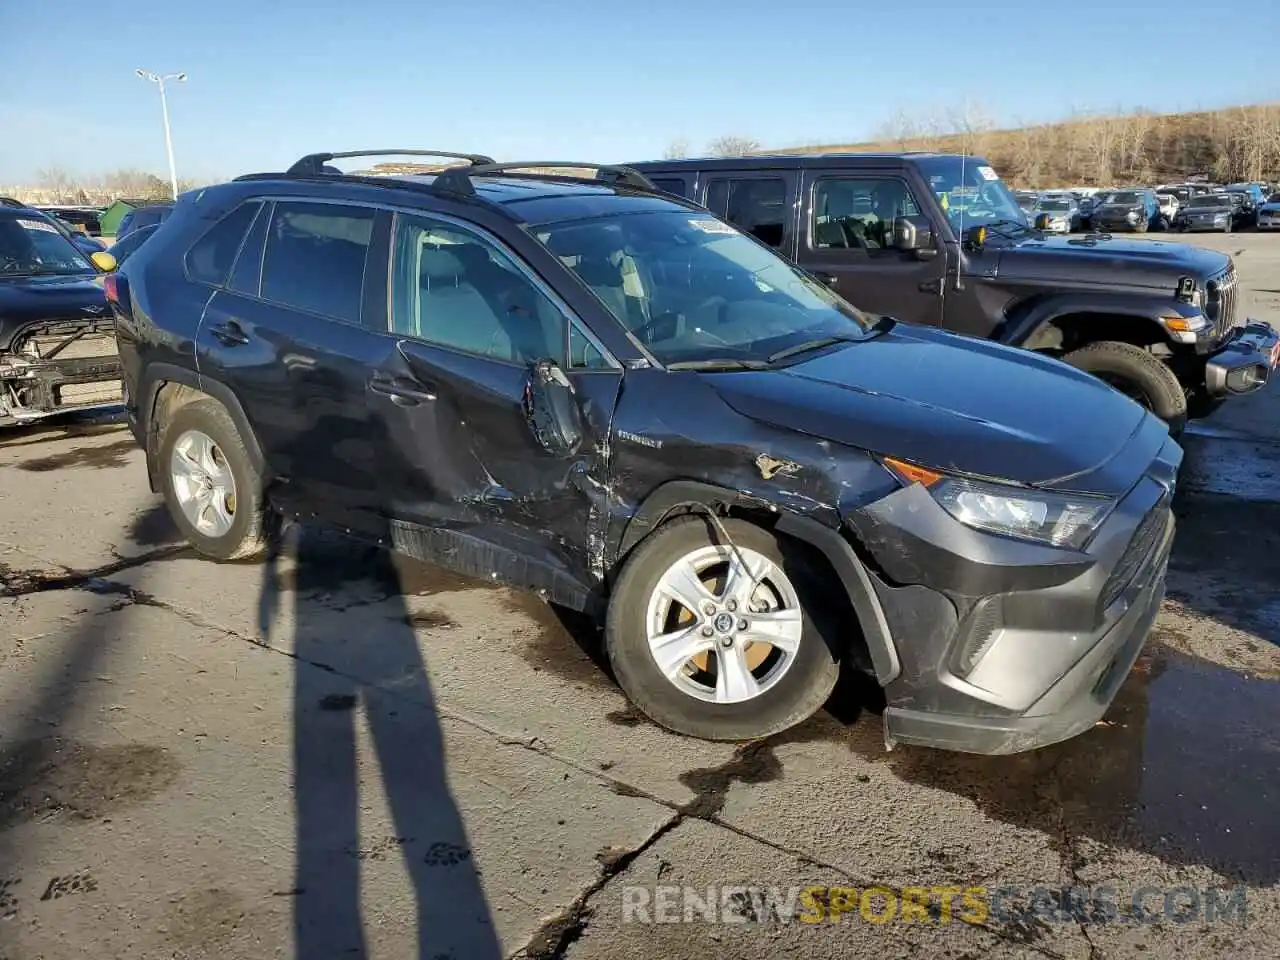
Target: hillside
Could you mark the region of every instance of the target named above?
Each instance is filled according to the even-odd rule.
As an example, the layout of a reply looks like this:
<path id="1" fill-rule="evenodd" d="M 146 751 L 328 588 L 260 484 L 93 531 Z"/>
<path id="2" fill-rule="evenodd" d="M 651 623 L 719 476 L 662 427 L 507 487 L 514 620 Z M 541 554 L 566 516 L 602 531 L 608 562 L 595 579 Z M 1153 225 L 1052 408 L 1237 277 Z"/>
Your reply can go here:
<path id="1" fill-rule="evenodd" d="M 1280 178 L 1280 104 L 1263 104 L 1203 112 L 1161 115 L 1143 112 L 1124 115 L 1081 118 L 1058 123 L 1014 129 L 987 130 L 982 122 L 954 118 L 946 124 L 913 121 L 905 116 L 886 126 L 874 142 L 808 146 L 766 151 L 772 153 L 927 150 L 984 155 L 1008 181 L 1019 187 L 1035 188 L 1168 182 L 1199 172 L 1225 182 Z"/>

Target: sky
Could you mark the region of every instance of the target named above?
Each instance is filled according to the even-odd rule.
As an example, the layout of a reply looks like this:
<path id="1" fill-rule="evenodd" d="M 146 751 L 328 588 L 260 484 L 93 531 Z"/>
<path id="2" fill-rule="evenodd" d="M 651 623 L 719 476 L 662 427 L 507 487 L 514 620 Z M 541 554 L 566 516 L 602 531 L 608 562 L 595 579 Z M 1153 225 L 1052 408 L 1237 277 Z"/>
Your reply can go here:
<path id="1" fill-rule="evenodd" d="M 306 152 L 383 147 L 438 148 L 513 158 L 617 162 L 660 157 L 670 142 L 684 139 L 696 155 L 718 135 L 746 135 L 769 147 L 865 141 L 900 111 L 916 116 L 969 104 L 1005 125 L 1056 120 L 1075 112 L 1143 108 L 1164 112 L 1280 99 L 1280 4 L 1273 0 L 1222 0 L 1214 7 L 1195 0 L 1021 0 L 642 0 L 612 4 L 594 0 L 104 0 L 0 0 L 0 183 L 31 184 L 51 165 L 85 177 L 126 167 L 167 175 L 159 90 L 135 75 L 135 68 L 189 76 L 167 88 L 178 177 L 208 179 L 281 168 Z M 1215 21 L 1229 28 L 1211 43 Z"/>

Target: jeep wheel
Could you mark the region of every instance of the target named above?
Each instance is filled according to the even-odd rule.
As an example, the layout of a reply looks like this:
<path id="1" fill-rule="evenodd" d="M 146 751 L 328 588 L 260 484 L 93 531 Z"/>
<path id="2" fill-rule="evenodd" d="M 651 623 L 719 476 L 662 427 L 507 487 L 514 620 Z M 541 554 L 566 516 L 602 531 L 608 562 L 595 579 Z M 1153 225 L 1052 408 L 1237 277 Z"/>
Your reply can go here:
<path id="1" fill-rule="evenodd" d="M 666 524 L 638 547 L 621 572 L 608 610 L 605 645 L 616 679 L 634 704 L 656 723 L 679 733 L 710 740 L 748 740 L 767 736 L 797 725 L 817 711 L 831 693 L 839 673 L 839 659 L 815 624 L 816 578 L 797 545 L 746 522 L 727 518 L 722 525 L 731 543 L 704 516 L 690 516 Z"/>
<path id="2" fill-rule="evenodd" d="M 248 559 L 260 553 L 266 544 L 265 510 L 261 479 L 229 414 L 217 401 L 209 397 L 178 407 L 170 421 L 162 426 L 159 459 L 162 489 L 169 511 L 180 530 L 197 551 L 216 560 Z"/>
<path id="3" fill-rule="evenodd" d="M 1131 344 L 1118 342 L 1095 342 L 1067 354 L 1062 359 L 1078 369 L 1093 374 L 1138 402 L 1167 423 L 1171 434 L 1178 436 L 1185 426 L 1188 410 L 1186 394 L 1176 376 L 1169 367 L 1145 349 Z"/>

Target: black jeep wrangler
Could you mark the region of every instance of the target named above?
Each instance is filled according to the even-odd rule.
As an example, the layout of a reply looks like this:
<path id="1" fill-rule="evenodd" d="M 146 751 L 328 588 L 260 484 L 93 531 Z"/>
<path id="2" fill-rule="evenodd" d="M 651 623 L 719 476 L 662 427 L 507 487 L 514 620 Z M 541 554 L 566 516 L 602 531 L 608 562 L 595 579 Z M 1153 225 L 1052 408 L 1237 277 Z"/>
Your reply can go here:
<path id="1" fill-rule="evenodd" d="M 1170 242 L 1124 240 L 1101 234 L 1072 237 L 1053 236 L 1037 228 L 990 165 L 982 158 L 919 153 L 767 156 L 630 163 L 666 191 L 699 202 L 786 255 L 864 310 L 1051 354 L 1112 384 L 1160 416 L 1176 436 L 1189 418 L 1207 416 L 1227 396 L 1255 391 L 1267 381 L 1280 353 L 1280 338 L 1266 323 L 1243 323 L 1237 311 L 1237 275 L 1232 259 L 1223 254 Z"/>

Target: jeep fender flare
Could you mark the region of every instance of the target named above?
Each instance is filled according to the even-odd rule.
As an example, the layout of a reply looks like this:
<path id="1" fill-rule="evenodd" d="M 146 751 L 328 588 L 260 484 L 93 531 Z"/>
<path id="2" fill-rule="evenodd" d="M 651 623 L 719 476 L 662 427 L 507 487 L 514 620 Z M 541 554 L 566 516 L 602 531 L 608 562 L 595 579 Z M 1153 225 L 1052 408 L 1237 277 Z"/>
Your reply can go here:
<path id="1" fill-rule="evenodd" d="M 149 468 L 148 472 L 154 493 L 157 489 L 154 459 L 154 443 L 156 439 L 155 406 L 162 388 L 169 383 L 178 383 L 218 400 L 228 411 L 243 441 L 254 468 L 261 473 L 265 471 L 265 459 L 257 437 L 242 406 L 233 391 L 223 383 L 201 375 L 190 369 L 167 363 L 155 363 L 147 366 L 140 385 L 138 401 L 138 420 L 145 443 Z"/>
<path id="2" fill-rule="evenodd" d="M 776 513 L 775 529 L 815 548 L 826 558 L 843 585 L 852 608 L 858 619 L 877 680 L 884 687 L 899 675 L 901 666 L 889 627 L 868 571 L 852 547 L 839 532 L 814 519 L 798 515 L 784 508 L 752 498 L 744 498 L 738 491 L 707 483 L 677 480 L 663 484 L 649 494 L 624 526 L 615 556 L 619 561 L 670 515 L 702 507 L 724 510 L 733 506 L 758 509 L 764 507 Z"/>
<path id="3" fill-rule="evenodd" d="M 1037 339 L 1060 318 L 1071 315 L 1127 316 L 1141 322 L 1162 341 L 1170 344 L 1174 343 L 1160 321 L 1161 314 L 1168 310 L 1171 299 L 1157 295 L 1121 295 L 1105 293 L 1065 293 L 1034 300 L 1025 305 L 1017 305 L 1007 313 L 1006 319 L 992 337 L 1005 345 L 1035 349 Z"/>

